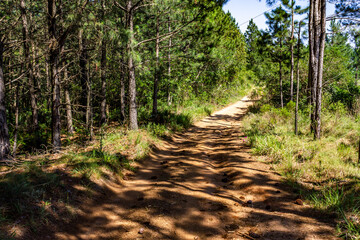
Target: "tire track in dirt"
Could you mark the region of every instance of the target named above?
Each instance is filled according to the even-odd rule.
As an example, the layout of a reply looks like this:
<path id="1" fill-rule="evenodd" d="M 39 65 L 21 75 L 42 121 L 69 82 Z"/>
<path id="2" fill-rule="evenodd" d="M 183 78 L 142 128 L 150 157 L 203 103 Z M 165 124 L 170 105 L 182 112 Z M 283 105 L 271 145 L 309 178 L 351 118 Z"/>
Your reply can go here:
<path id="1" fill-rule="evenodd" d="M 139 170 L 134 176 L 118 185 L 107 185 L 112 190 L 104 199 L 91 201 L 82 207 L 83 214 L 73 222 L 66 226 L 62 230 L 51 233 L 44 239 L 275 239 L 336 239 L 334 231 L 334 221 L 321 215 L 308 206 L 302 206 L 294 204 L 296 196 L 266 164 L 259 162 L 251 156 L 242 140 L 241 121 L 252 101 L 245 97 L 244 99 L 198 122 L 184 133 L 176 134 L 151 153 L 140 165 Z"/>

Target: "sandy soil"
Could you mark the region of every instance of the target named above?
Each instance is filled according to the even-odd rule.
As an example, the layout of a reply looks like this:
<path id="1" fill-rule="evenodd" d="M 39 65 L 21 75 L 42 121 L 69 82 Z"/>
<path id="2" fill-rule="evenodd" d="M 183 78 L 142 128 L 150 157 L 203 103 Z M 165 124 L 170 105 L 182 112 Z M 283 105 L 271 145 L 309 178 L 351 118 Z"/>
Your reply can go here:
<path id="1" fill-rule="evenodd" d="M 292 189 L 282 182 L 280 177 L 270 169 L 269 165 L 260 162 L 249 154 L 249 150 L 244 143 L 244 137 L 241 128 L 242 118 L 252 101 L 244 99 L 198 122 L 184 133 L 175 135 L 170 139 L 164 141 L 161 147 L 155 150 L 140 164 L 139 171 L 134 175 L 126 178 L 121 185 L 108 185 L 112 191 L 104 199 L 91 201 L 82 207 L 83 215 L 68 225 L 63 226 L 61 231 L 51 232 L 41 237 L 45 239 L 190 239 L 288 239 L 337 239 L 334 228 L 334 219 L 328 219 L 306 205 L 299 205 L 295 203 L 297 196 Z"/>

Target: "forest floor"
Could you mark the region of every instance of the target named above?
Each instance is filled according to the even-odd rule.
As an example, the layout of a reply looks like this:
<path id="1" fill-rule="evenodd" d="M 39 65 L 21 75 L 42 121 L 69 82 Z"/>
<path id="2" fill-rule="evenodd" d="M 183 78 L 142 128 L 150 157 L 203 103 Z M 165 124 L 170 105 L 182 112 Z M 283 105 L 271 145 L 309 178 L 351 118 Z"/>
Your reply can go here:
<path id="1" fill-rule="evenodd" d="M 125 177 L 119 184 L 107 183 L 109 190 L 100 198 L 89 199 L 82 203 L 80 209 L 81 214 L 71 222 L 55 229 L 48 229 L 37 234 L 37 239 L 182 239 L 288 239 L 337 239 L 335 229 L 336 224 L 335 219 L 318 212 L 303 202 L 293 189 L 283 182 L 281 177 L 266 164 L 259 161 L 250 155 L 250 150 L 247 146 L 247 141 L 241 130 L 242 119 L 253 102 L 246 98 L 198 122 L 185 132 L 176 134 L 166 139 L 144 159 L 138 163 L 138 171 Z"/>

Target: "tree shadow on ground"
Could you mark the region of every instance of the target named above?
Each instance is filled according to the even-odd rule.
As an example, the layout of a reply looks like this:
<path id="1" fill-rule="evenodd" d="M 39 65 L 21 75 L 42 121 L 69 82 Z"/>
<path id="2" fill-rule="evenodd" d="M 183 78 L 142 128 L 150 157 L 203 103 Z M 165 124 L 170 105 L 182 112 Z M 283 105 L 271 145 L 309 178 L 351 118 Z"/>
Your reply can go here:
<path id="1" fill-rule="evenodd" d="M 51 160 L 46 158 L 29 161 L 15 162 L 14 169 L 0 174 L 0 239 L 38 239 L 37 234 L 45 229 L 51 228 L 56 229 L 58 224 L 62 225 L 68 223 L 78 215 L 81 204 L 88 199 L 97 199 L 104 196 L 107 192 L 107 188 L 100 184 L 96 179 L 95 174 L 104 179 L 111 179 L 115 182 L 114 174 L 120 174 L 122 170 L 130 168 L 129 160 L 119 154 L 112 155 L 98 150 L 94 150 L 88 152 L 77 154 L 76 158 L 72 155 L 65 155 L 59 159 Z"/>
<path id="2" fill-rule="evenodd" d="M 67 223 L 58 218 L 56 227 L 42 230 L 40 235 L 32 239 L 222 239 L 244 238 L 253 239 L 250 233 L 258 232 L 263 239 L 304 239 L 310 236 L 333 236 L 334 219 L 329 219 L 309 207 L 295 206 L 293 202 L 297 197 L 292 188 L 281 182 L 279 177 L 264 168 L 265 165 L 252 160 L 247 153 L 248 149 L 239 139 L 243 135 L 239 128 L 231 124 L 240 121 L 245 113 L 237 114 L 215 114 L 205 119 L 199 124 L 191 127 L 184 133 L 174 134 L 172 138 L 164 140 L 164 144 L 154 149 L 149 156 L 141 161 L 137 173 L 122 184 L 108 184 L 106 190 L 95 193 L 94 197 L 81 205 L 78 217 Z M 72 187 L 76 189 L 73 183 L 65 183 L 66 189 Z M 305 230 L 314 224 L 320 225 L 309 230 Z"/>

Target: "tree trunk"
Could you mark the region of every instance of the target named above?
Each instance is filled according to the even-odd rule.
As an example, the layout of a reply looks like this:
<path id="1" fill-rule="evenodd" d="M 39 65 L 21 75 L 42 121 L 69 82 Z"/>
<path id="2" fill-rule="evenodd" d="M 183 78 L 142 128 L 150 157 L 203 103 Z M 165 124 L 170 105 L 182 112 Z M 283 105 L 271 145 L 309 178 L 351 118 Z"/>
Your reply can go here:
<path id="1" fill-rule="evenodd" d="M 290 45 L 291 59 L 291 64 L 290 81 L 290 98 L 292 102 L 293 100 L 293 87 L 294 69 L 294 47 L 293 43 L 294 35 L 294 1 L 292 0 L 291 3 L 291 35 L 290 39 L 291 43 Z"/>
<path id="2" fill-rule="evenodd" d="M 129 34 L 130 34 L 127 46 L 128 58 L 129 83 L 129 93 L 130 97 L 129 102 L 129 115 L 130 129 L 134 130 L 138 129 L 137 111 L 136 98 L 136 88 L 135 69 L 133 57 L 134 32 L 133 13 L 132 4 L 132 0 L 128 0 L 127 3 L 128 24 Z"/>
<path id="3" fill-rule="evenodd" d="M 122 57 L 121 65 L 120 66 L 121 70 L 120 83 L 120 111 L 121 117 L 120 115 L 120 120 L 123 121 L 126 119 L 125 112 L 125 77 L 126 79 L 124 65 L 125 64 L 124 57 Z"/>
<path id="4" fill-rule="evenodd" d="M 282 73 L 282 61 L 279 61 L 279 75 L 280 91 L 281 105 L 282 109 L 284 107 L 283 94 L 283 88 Z"/>
<path id="5" fill-rule="evenodd" d="M 171 78 L 171 55 L 172 41 L 172 37 L 169 38 L 168 53 L 168 76 L 167 93 L 167 103 L 169 107 L 171 104 L 171 92 L 170 88 Z M 171 25 L 170 16 L 168 19 L 168 32 L 171 33 Z"/>
<path id="6" fill-rule="evenodd" d="M 157 118 L 158 110 L 158 82 L 160 77 L 159 60 L 160 44 L 160 40 L 159 21 L 159 17 L 157 17 L 156 24 L 156 45 L 155 49 L 156 55 L 156 59 L 155 74 L 154 79 L 153 98 L 153 110 L 152 114 L 155 120 Z"/>
<path id="7" fill-rule="evenodd" d="M 310 1 L 309 12 L 308 31 L 309 38 L 308 39 L 309 50 L 308 71 L 308 77 L 307 92 L 308 98 L 307 96 L 307 101 L 309 108 L 309 116 L 311 121 L 310 126 L 310 131 L 313 132 L 313 126 L 312 121 L 313 117 L 312 106 L 313 105 L 312 98 L 313 100 L 312 91 L 313 87 L 312 78 L 312 66 L 311 68 L 312 61 L 313 41 L 313 34 L 314 36 L 313 29 L 313 5 L 312 1 Z"/>
<path id="8" fill-rule="evenodd" d="M 100 121 L 101 125 L 105 123 L 106 123 L 107 118 L 106 111 L 106 92 L 107 94 L 106 87 L 106 71 L 107 57 L 105 35 L 105 31 L 104 26 L 102 30 L 103 34 L 101 42 L 101 90 L 102 96 L 101 107 L 101 111 L 100 116 L 101 114 Z M 102 9 L 101 15 L 103 22 L 105 19 L 105 1 L 103 0 L 101 1 Z"/>
<path id="9" fill-rule="evenodd" d="M 324 52 L 325 48 L 326 28 L 326 0 L 320 0 L 319 3 L 319 10 L 320 18 L 319 16 L 320 23 L 319 27 L 318 25 L 320 36 L 319 36 L 318 65 L 318 76 L 316 90 L 316 96 L 315 117 L 315 128 L 314 135 L 315 139 L 320 139 L 321 135 L 321 116 L 322 94 L 322 90 L 323 68 Z"/>
<path id="10" fill-rule="evenodd" d="M 3 71 L 3 53 L 4 45 L 0 35 L 0 160 L 6 158 L 7 156 L 10 152 L 10 146 L 8 130 L 7 122 L 6 118 L 6 114 L 5 93 L 5 83 Z"/>
<path id="11" fill-rule="evenodd" d="M 54 153 L 60 151 L 61 147 L 60 117 L 60 87 L 59 74 L 58 76 L 59 71 L 59 67 L 58 63 L 60 54 L 60 46 L 58 46 L 57 36 L 56 31 L 56 5 L 55 0 L 48 0 L 48 23 L 50 44 L 49 51 L 50 78 L 53 87 L 52 94 L 52 141 Z"/>
<path id="12" fill-rule="evenodd" d="M 320 23 L 319 12 L 319 2 L 322 0 L 311 0 L 310 5 L 311 17 L 309 21 L 309 25 L 311 22 L 311 26 L 309 28 L 309 46 L 311 41 L 310 55 L 309 58 L 310 58 L 309 71 L 309 78 L 311 90 L 311 131 L 314 132 L 315 130 L 316 121 L 315 117 L 317 96 L 318 90 L 317 92 L 318 80 L 319 53 L 320 47 L 320 40 L 319 38 L 320 34 L 319 27 Z"/>
<path id="13" fill-rule="evenodd" d="M 106 45 L 105 40 L 102 41 L 101 50 L 101 91 L 102 95 L 101 108 L 101 121 L 100 119 L 101 124 L 107 123 L 106 122 L 107 117 L 106 114 L 106 92 L 107 94 L 106 87 Z"/>
<path id="14" fill-rule="evenodd" d="M 17 146 L 18 135 L 19 121 L 19 83 L 16 84 L 16 89 L 14 105 L 15 113 L 15 125 L 14 129 L 13 146 L 13 154 L 14 158 L 16 156 Z"/>
<path id="15" fill-rule="evenodd" d="M 67 130 L 70 135 L 74 134 L 73 122 L 72 111 L 70 95 L 69 88 L 68 78 L 68 74 L 66 66 L 66 63 L 64 63 L 64 70 L 63 68 L 64 74 L 65 96 L 66 112 L 66 116 Z"/>
<path id="16" fill-rule="evenodd" d="M 51 105 L 51 99 L 52 92 L 51 94 L 52 86 L 50 73 L 49 58 L 48 54 L 46 54 L 45 59 L 45 68 L 46 80 L 46 84 L 47 90 L 46 88 L 47 100 L 47 109 L 49 109 L 50 111 Z"/>
<path id="17" fill-rule="evenodd" d="M 29 28 L 26 13 L 26 5 L 25 0 L 21 0 L 20 3 L 21 14 L 23 26 L 23 38 L 24 56 L 26 68 L 28 84 L 29 85 L 30 99 L 31 106 L 32 110 L 32 130 L 36 132 L 38 129 L 38 110 L 36 97 L 35 90 L 34 73 L 34 69 L 33 62 L 30 55 L 30 45 L 33 45 L 32 39 L 30 37 L 29 32 Z"/>
<path id="18" fill-rule="evenodd" d="M 298 115 L 299 97 L 300 79 L 300 65 L 299 67 L 300 59 L 300 53 L 301 35 L 301 22 L 299 22 L 298 42 L 297 48 L 298 52 L 297 61 L 297 80 L 296 95 L 296 99 L 295 116 L 295 135 L 298 135 Z"/>
<path id="19" fill-rule="evenodd" d="M 90 136 L 90 140 L 93 140 L 94 135 L 93 128 L 93 118 L 92 99 L 92 82 L 90 76 L 90 60 L 88 64 L 87 77 L 87 86 L 86 84 L 87 90 L 87 94 L 86 113 L 86 125 L 87 129 L 89 132 Z"/>
<path id="20" fill-rule="evenodd" d="M 53 147 L 55 152 L 59 151 L 61 147 L 60 118 L 60 82 L 58 74 L 59 73 L 58 64 L 58 54 L 53 52 L 49 54 L 51 55 L 50 56 L 51 76 L 53 84 L 53 91 L 52 96 L 53 94 L 52 105 L 52 133 Z"/>
<path id="21" fill-rule="evenodd" d="M 80 104 L 85 111 L 85 116 L 86 128 L 88 129 L 89 124 L 88 119 L 87 102 L 88 90 L 88 86 L 87 88 L 88 81 L 87 76 L 88 78 L 87 67 L 88 57 L 86 49 L 86 41 L 83 37 L 83 29 L 80 29 L 78 39 L 79 37 L 79 57 L 80 77 L 80 82 L 82 90 L 82 92 L 80 98 Z"/>

